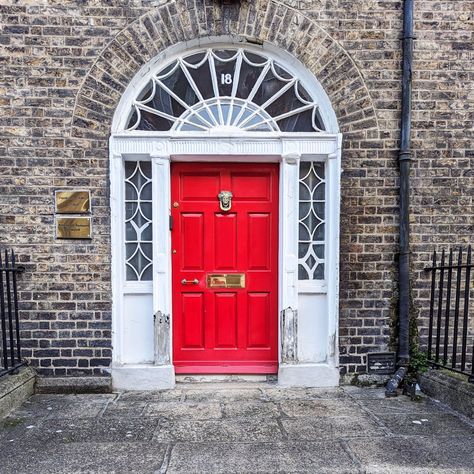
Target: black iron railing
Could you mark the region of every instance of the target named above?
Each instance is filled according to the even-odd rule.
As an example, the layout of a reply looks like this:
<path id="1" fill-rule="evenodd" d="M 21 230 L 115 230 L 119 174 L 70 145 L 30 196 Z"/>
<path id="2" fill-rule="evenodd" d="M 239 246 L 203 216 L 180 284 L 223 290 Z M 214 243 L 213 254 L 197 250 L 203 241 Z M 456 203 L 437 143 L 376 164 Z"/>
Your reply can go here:
<path id="1" fill-rule="evenodd" d="M 1 333 L 0 356 L 0 376 L 17 372 L 19 367 L 26 364 L 21 358 L 21 349 L 18 306 L 17 275 L 24 271 L 24 267 L 17 265 L 15 255 L 13 251 L 9 253 L 6 249 L 4 252 L 0 252 L 0 327 Z"/>
<path id="2" fill-rule="evenodd" d="M 470 309 L 471 278 L 473 266 L 471 245 L 469 246 L 466 253 L 460 248 L 457 255 L 457 263 L 452 248 L 447 255 L 443 249 L 439 263 L 437 259 L 437 253 L 433 252 L 432 266 L 424 269 L 431 272 L 431 286 L 428 341 L 428 360 L 433 365 L 468 375 L 470 382 L 474 382 L 474 315 Z"/>

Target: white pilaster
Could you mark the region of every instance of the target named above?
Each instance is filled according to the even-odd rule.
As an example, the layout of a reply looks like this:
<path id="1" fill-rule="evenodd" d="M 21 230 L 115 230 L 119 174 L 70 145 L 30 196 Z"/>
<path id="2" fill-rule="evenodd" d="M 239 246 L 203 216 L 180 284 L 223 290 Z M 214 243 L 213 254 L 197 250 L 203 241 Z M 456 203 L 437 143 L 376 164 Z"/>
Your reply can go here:
<path id="1" fill-rule="evenodd" d="M 328 175 L 327 180 L 329 184 L 326 197 L 327 207 L 327 218 L 328 222 L 326 242 L 328 258 L 327 273 L 328 289 L 327 293 L 328 305 L 328 328 L 327 345 L 328 363 L 337 368 L 339 364 L 339 320 L 338 316 L 339 312 L 339 273 L 340 233 L 339 229 L 340 223 L 340 183 L 342 170 L 341 165 L 342 133 L 338 137 L 336 150 L 332 153 L 328 155 L 327 164 Z"/>
<path id="2" fill-rule="evenodd" d="M 153 311 L 155 318 L 155 324 L 169 324 L 169 329 L 159 333 L 168 337 L 168 341 L 159 341 L 155 339 L 155 354 L 159 355 L 155 359 L 155 365 L 149 374 L 150 380 L 148 384 L 142 385 L 143 389 L 153 388 L 158 389 L 173 388 L 175 383 L 174 369 L 171 362 L 172 357 L 171 292 L 171 243 L 169 223 L 170 209 L 170 188 L 171 182 L 170 177 L 170 156 L 161 149 L 150 155 L 152 168 L 153 218 L 152 222 L 153 238 Z M 144 374 L 140 379 L 146 381 L 146 374 L 148 369 L 144 368 L 139 372 Z M 161 353 L 164 349 L 168 353 Z M 162 366 L 158 361 L 164 362 Z M 170 323 L 162 322 L 166 320 Z"/>
<path id="3" fill-rule="evenodd" d="M 124 198 L 123 193 L 124 172 L 123 159 L 121 154 L 111 152 L 110 158 L 110 182 L 111 232 L 111 271 L 113 276 L 112 281 L 112 312 L 114 316 L 112 323 L 113 364 L 118 364 L 122 363 L 123 345 L 123 298 L 124 264 L 125 259 L 124 252 L 123 225 L 124 219 Z M 111 151 L 113 148 L 111 139 Z"/>
<path id="4" fill-rule="evenodd" d="M 151 154 L 152 174 L 153 206 L 153 276 L 153 310 L 155 314 L 159 311 L 163 314 L 171 314 L 171 284 L 170 239 L 169 221 L 170 211 L 170 163 L 169 156 L 165 155 L 157 155 Z"/>
<path id="5" fill-rule="evenodd" d="M 298 308 L 298 226 L 298 201 L 299 167 L 300 155 L 297 153 L 282 154 L 280 177 L 280 222 L 285 224 L 281 235 L 282 263 L 281 300 L 281 310 L 291 307 L 296 312 Z"/>

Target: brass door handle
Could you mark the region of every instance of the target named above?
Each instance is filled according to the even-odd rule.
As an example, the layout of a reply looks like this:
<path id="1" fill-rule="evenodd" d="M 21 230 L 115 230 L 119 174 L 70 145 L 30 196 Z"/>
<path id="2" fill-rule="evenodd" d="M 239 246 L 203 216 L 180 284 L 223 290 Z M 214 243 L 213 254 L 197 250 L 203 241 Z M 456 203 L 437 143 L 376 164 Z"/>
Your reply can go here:
<path id="1" fill-rule="evenodd" d="M 182 279 L 181 282 L 184 285 L 188 284 L 192 284 L 197 285 L 199 282 L 199 280 L 197 279 L 190 280 Z"/>

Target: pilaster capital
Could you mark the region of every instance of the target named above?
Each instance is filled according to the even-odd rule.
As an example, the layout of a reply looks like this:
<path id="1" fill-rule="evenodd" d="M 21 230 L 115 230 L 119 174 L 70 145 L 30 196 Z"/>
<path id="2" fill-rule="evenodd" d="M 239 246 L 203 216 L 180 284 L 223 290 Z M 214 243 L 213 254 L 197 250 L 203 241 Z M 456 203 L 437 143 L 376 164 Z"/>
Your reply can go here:
<path id="1" fill-rule="evenodd" d="M 290 153 L 285 153 L 281 155 L 282 157 L 283 162 L 287 163 L 285 164 L 295 165 L 299 164 L 299 162 L 301 158 L 301 154 L 296 152 L 292 152 Z"/>
<path id="2" fill-rule="evenodd" d="M 170 159 L 169 145 L 168 141 L 158 141 L 153 143 L 152 150 L 150 154 L 150 158 L 153 160 L 158 160 L 169 161 Z"/>

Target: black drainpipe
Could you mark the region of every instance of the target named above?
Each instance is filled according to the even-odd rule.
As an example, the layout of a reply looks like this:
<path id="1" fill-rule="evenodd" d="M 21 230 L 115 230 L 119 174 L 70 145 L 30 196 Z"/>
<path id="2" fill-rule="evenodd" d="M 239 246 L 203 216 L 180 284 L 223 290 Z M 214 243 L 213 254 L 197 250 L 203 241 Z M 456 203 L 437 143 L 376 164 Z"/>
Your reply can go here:
<path id="1" fill-rule="evenodd" d="M 409 336 L 410 300 L 409 290 L 410 286 L 409 263 L 409 192 L 410 188 L 409 181 L 411 154 L 410 140 L 411 124 L 412 80 L 413 46 L 413 14 L 414 0 L 405 0 L 403 11 L 403 55 L 402 78 L 402 107 L 399 157 L 400 183 L 399 189 L 400 211 L 399 236 L 399 334 L 398 361 L 398 370 L 387 383 L 385 395 L 389 397 L 397 396 L 397 388 L 405 376 L 410 357 Z"/>

